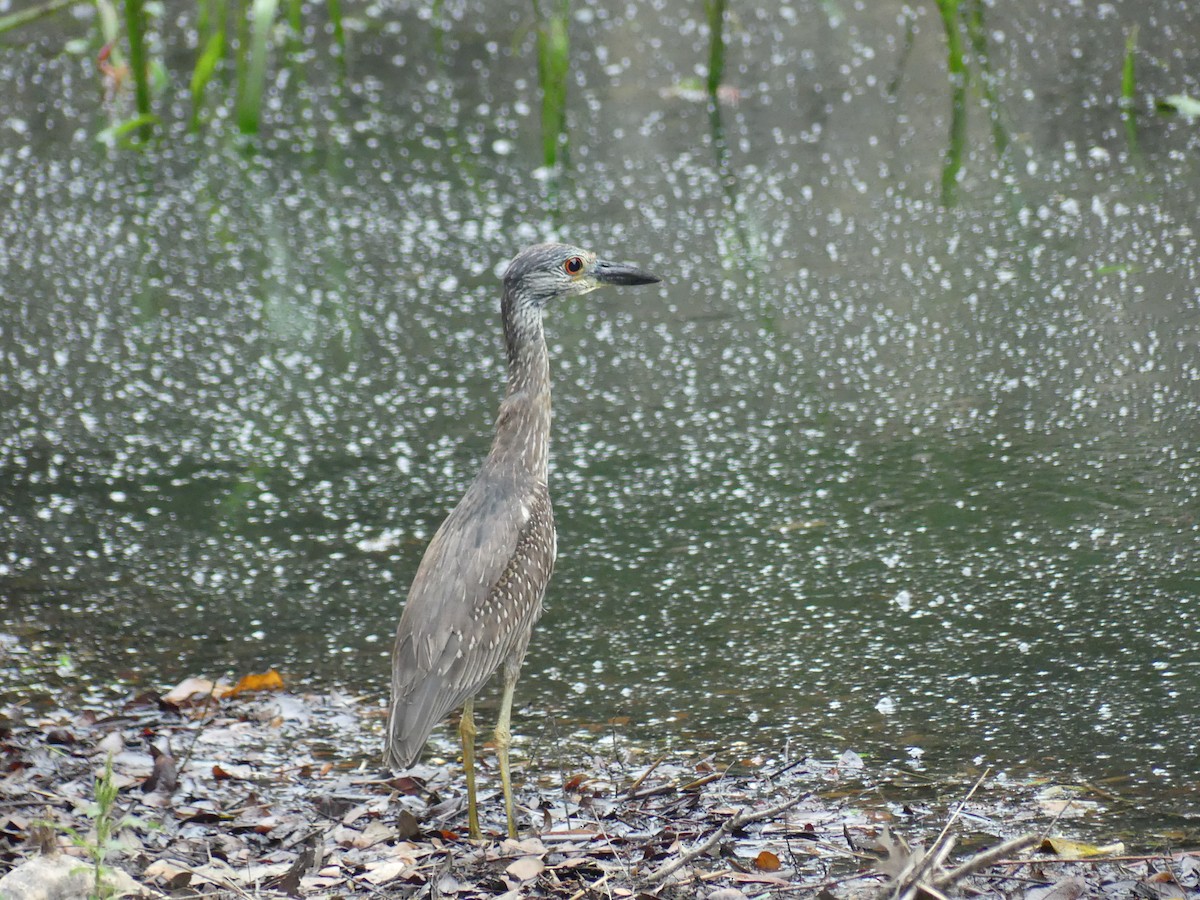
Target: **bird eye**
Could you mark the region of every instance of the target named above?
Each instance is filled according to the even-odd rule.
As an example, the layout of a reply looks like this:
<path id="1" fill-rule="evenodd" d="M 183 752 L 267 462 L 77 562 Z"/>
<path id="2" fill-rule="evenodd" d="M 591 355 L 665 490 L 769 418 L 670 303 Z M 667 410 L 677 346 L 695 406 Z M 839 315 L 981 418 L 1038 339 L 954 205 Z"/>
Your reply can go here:
<path id="1" fill-rule="evenodd" d="M 580 257 L 576 256 L 567 259 L 563 264 L 563 268 L 566 273 L 570 275 L 576 275 L 580 273 L 585 265 L 583 261 Z"/>

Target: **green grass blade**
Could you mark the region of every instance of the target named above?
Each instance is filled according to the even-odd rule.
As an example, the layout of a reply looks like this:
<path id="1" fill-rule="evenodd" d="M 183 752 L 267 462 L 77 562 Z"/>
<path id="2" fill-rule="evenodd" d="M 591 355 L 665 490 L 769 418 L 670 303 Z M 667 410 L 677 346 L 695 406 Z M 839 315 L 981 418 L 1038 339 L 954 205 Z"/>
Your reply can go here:
<path id="1" fill-rule="evenodd" d="M 115 66 L 120 60 L 119 49 L 117 45 L 120 29 L 120 17 L 114 5 L 108 0 L 96 0 L 95 4 L 102 41 L 105 45 L 109 45 L 112 49 L 111 60 Z"/>
<path id="2" fill-rule="evenodd" d="M 542 92 L 542 116 L 543 162 L 547 167 L 554 167 L 558 161 L 559 150 L 565 141 L 567 92 L 570 66 L 570 46 L 568 28 L 569 0 L 564 0 L 558 12 L 549 15 L 538 24 L 537 39 L 538 67 L 539 81 Z"/>
<path id="3" fill-rule="evenodd" d="M 1127 145 L 1134 156 L 1138 156 L 1138 136 L 1136 116 L 1136 79 L 1135 56 L 1138 33 L 1138 28 L 1135 23 L 1127 37 L 1122 70 L 1121 96 L 1119 101 Z"/>
<path id="4" fill-rule="evenodd" d="M 937 0 L 947 39 L 947 65 L 952 97 L 951 119 L 949 143 L 942 171 L 941 184 L 941 200 L 943 205 L 949 207 L 956 203 L 958 179 L 966 144 L 967 122 L 966 98 L 967 94 L 968 74 L 964 59 L 959 10 L 962 0 Z"/>
<path id="5" fill-rule="evenodd" d="M 335 41 L 339 49 L 340 54 L 344 59 L 346 50 L 346 41 L 341 4 L 341 0 L 327 0 L 327 7 L 328 13 L 333 29 Z"/>
<path id="6" fill-rule="evenodd" d="M 41 4 L 0 17 L 0 34 L 37 20 L 43 17 L 50 15 L 79 1 L 80 0 L 50 0 Z"/>
<path id="7" fill-rule="evenodd" d="M 148 114 L 133 117 L 114 124 L 104 129 L 96 135 L 97 142 L 110 146 L 118 146 L 135 149 L 144 146 L 144 142 L 130 140 L 131 135 L 140 134 L 143 130 L 160 123 L 159 116 Z"/>
<path id="8" fill-rule="evenodd" d="M 969 38 L 980 75 L 980 79 L 990 121 L 993 140 L 998 157 L 1004 158 L 1010 142 L 1009 136 L 1001 115 L 1001 103 L 999 94 L 996 88 L 997 80 L 990 63 L 991 58 L 988 47 L 986 26 L 984 17 L 985 7 L 985 0 L 974 0 L 968 14 L 965 18 Z"/>
<path id="9" fill-rule="evenodd" d="M 192 113 L 190 124 L 191 131 L 198 130 L 206 89 L 224 55 L 224 31 L 214 31 L 209 37 L 193 71 L 190 86 Z"/>
<path id="10" fill-rule="evenodd" d="M 129 60 L 131 73 L 135 88 L 135 101 L 138 118 L 146 120 L 151 116 L 151 93 L 144 37 L 145 15 L 143 8 L 143 0 L 125 0 L 125 15 L 127 35 L 129 44 Z M 149 136 L 149 123 L 140 127 L 139 136 L 144 139 Z"/>
<path id="11" fill-rule="evenodd" d="M 244 73 L 244 80 L 238 102 L 237 119 L 239 127 L 243 133 L 254 134 L 258 132 L 261 110 L 262 97 L 265 87 L 268 60 L 270 49 L 270 37 L 278 6 L 278 0 L 254 0 L 252 7 L 252 20 L 248 57 Z"/>
<path id="12" fill-rule="evenodd" d="M 726 40 L 725 35 L 725 14 L 728 0 L 704 0 L 710 37 L 710 48 L 707 79 L 707 91 L 712 102 L 716 104 L 717 92 L 722 82 L 725 63 Z"/>
<path id="13" fill-rule="evenodd" d="M 1136 83 L 1135 56 L 1138 34 L 1138 27 L 1135 23 L 1127 37 L 1122 71 L 1121 94 L 1120 106 L 1127 110 L 1132 109 L 1135 103 Z"/>

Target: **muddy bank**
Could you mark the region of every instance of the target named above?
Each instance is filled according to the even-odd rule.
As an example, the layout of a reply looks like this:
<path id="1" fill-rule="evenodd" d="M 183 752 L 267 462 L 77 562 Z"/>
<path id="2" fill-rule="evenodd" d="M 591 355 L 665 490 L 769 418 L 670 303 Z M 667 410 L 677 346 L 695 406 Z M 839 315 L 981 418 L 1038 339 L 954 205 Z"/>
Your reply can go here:
<path id="1" fill-rule="evenodd" d="M 106 886 L 169 896 L 261 896 L 332 897 L 412 896 L 581 898 L 587 896 L 735 897 L 764 895 L 874 896 L 895 889 L 895 876 L 925 883 L 925 890 L 1028 897 L 1097 895 L 1159 897 L 1200 896 L 1200 855 L 1176 852 L 1128 856 L 1120 845 L 1072 844 L 1107 802 L 1078 788 L 998 783 L 935 784 L 915 773 L 873 772 L 852 752 L 832 761 L 704 758 L 655 759 L 630 747 L 603 753 L 564 744 L 556 761 L 513 759 L 523 839 L 506 840 L 492 759 L 485 748 L 481 815 L 489 841 L 465 841 L 464 783 L 457 764 L 436 757 L 399 776 L 379 768 L 380 708 L 345 695 L 290 695 L 269 679 L 228 688 L 194 678 L 164 695 L 144 694 L 109 708 L 38 710 L 13 705 L 0 713 L 4 774 L 0 784 L 0 870 L 37 879 L 74 878 L 77 893 L 95 889 L 83 860 L 100 857 Z M 956 875 L 956 867 L 983 851 L 1025 834 L 1035 835 L 1030 848 Z M 955 847 L 939 861 L 933 850 L 946 823 Z M 9 900 L 35 895 L 11 880 L 2 886 Z M 110 825 L 113 838 L 100 850 L 96 841 Z M 1100 850 L 1101 857 L 1065 862 Z"/>

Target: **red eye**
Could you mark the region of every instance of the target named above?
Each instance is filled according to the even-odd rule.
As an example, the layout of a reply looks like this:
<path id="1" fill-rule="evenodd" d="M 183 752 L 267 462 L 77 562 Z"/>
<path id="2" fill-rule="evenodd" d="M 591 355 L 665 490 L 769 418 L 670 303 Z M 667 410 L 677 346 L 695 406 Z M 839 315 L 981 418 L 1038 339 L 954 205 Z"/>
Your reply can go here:
<path id="1" fill-rule="evenodd" d="M 575 256 L 568 259 L 562 264 L 565 272 L 570 275 L 577 275 L 584 269 L 584 261 L 579 257 Z"/>

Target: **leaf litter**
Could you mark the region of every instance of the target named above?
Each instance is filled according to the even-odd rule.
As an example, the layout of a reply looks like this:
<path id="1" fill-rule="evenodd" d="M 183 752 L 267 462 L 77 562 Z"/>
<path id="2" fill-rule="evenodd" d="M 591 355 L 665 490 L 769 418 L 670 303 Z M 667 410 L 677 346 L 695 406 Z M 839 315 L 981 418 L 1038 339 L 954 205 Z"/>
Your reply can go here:
<path id="1" fill-rule="evenodd" d="M 958 895 L 1038 898 L 1095 897 L 1200 898 L 1200 851 L 1121 857 L 1121 844 L 1099 846 L 1057 833 L 1066 815 L 1091 816 L 1107 799 L 1064 790 L 1050 802 L 1045 788 L 978 778 L 970 793 L 945 784 L 928 785 L 901 772 L 875 773 L 852 751 L 833 761 L 648 757 L 632 749 L 597 754 L 595 747 L 573 747 L 553 766 L 529 760 L 516 768 L 518 801 L 529 827 L 520 841 L 504 838 L 495 771 L 486 771 L 480 806 L 489 840 L 474 843 L 465 839 L 465 786 L 457 764 L 435 760 L 396 775 L 379 765 L 381 709 L 343 694 L 291 694 L 274 671 L 228 683 L 190 677 L 163 695 L 145 692 L 109 709 L 33 711 L 19 704 L 0 710 L 0 872 L 0 893 L 8 900 L 37 896 L 30 884 L 52 876 L 80 879 L 82 852 L 70 835 L 87 835 L 95 813 L 95 784 L 110 756 L 122 830 L 107 862 L 124 896 L 252 897 L 638 898 L 783 896 L 929 898 Z"/>

